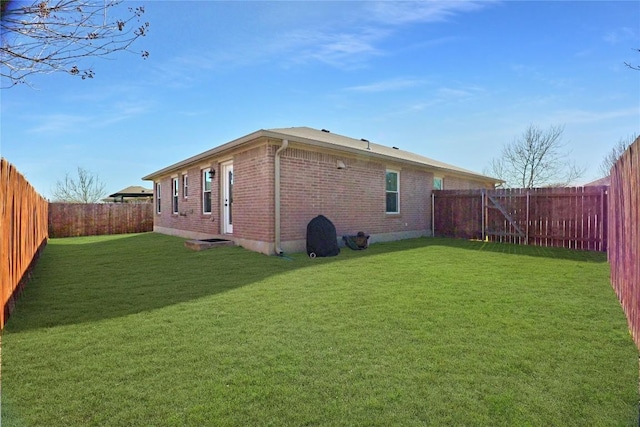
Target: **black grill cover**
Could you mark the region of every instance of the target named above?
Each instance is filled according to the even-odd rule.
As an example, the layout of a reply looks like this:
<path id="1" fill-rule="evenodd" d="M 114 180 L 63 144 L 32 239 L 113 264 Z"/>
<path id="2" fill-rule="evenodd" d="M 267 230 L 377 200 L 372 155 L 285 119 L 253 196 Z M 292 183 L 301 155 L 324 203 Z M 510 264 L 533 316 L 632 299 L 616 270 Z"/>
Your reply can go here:
<path id="1" fill-rule="evenodd" d="M 340 249 L 338 245 L 336 228 L 330 220 L 323 215 L 319 215 L 309 222 L 307 228 L 307 254 L 311 257 L 324 257 L 335 256 L 340 253 Z"/>

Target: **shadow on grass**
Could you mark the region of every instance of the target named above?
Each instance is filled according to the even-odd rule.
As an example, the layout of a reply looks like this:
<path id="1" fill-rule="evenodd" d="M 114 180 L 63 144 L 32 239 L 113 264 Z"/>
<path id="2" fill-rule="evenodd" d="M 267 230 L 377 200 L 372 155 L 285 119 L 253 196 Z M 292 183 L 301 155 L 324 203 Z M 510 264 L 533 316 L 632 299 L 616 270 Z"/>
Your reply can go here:
<path id="1" fill-rule="evenodd" d="M 352 251 L 344 247 L 338 257 L 309 259 L 304 253 L 292 254 L 285 258 L 263 255 L 237 247 L 222 247 L 204 251 L 195 252 L 184 247 L 184 239 L 152 233 L 145 234 L 57 239 L 50 240 L 34 271 L 34 279 L 27 285 L 5 330 L 11 333 L 34 329 L 96 321 L 140 313 L 225 292 L 258 282 L 272 276 L 300 269 L 358 258 L 435 246 L 509 254 L 551 257 L 594 262 L 606 262 L 606 255 L 552 248 L 539 248 L 439 238 L 422 238 L 375 244 L 365 251 Z"/>
<path id="2" fill-rule="evenodd" d="M 272 276 L 303 268 L 342 261 L 368 254 L 410 249 L 425 244 L 417 241 L 391 245 L 378 245 L 371 251 L 352 251 L 344 248 L 338 257 L 309 259 L 304 253 L 291 254 L 284 258 L 260 254 L 237 247 L 223 247 L 197 252 L 184 247 L 184 239 L 153 233 L 143 234 L 56 239 L 51 239 L 33 272 L 33 278 L 19 298 L 16 309 L 7 324 L 6 332 L 14 332 L 94 321 L 130 315 L 217 294 L 255 283 Z"/>

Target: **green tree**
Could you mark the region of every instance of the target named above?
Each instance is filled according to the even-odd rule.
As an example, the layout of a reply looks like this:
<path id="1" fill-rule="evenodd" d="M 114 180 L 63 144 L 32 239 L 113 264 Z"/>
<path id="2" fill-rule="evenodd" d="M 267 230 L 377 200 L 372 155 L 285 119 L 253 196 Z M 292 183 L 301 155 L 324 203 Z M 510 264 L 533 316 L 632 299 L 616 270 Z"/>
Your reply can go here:
<path id="1" fill-rule="evenodd" d="M 141 18 L 144 13 L 144 7 L 128 7 L 124 13 L 116 8 L 124 0 L 40 0 L 29 2 L 1 0 L 0 30 L 1 34 L 0 61 L 0 74 L 3 89 L 21 83 L 28 83 L 27 78 L 32 74 L 62 72 L 85 79 L 94 77 L 94 70 L 90 67 L 82 67 L 82 58 L 106 56 L 118 51 L 130 51 L 132 45 L 137 39 L 146 35 L 149 27 L 149 22 L 141 23 Z M 111 16 L 112 12 L 127 14 L 122 19 Z M 141 56 L 146 59 L 150 53 L 142 50 Z"/>

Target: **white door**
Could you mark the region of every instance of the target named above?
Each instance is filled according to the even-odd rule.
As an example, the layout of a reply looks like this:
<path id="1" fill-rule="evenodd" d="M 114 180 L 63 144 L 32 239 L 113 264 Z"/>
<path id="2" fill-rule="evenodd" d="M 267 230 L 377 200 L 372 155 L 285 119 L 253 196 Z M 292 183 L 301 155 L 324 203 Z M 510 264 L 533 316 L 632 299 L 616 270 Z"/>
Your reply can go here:
<path id="1" fill-rule="evenodd" d="M 223 234 L 233 234 L 233 163 L 227 163 L 222 165 L 223 195 Z"/>

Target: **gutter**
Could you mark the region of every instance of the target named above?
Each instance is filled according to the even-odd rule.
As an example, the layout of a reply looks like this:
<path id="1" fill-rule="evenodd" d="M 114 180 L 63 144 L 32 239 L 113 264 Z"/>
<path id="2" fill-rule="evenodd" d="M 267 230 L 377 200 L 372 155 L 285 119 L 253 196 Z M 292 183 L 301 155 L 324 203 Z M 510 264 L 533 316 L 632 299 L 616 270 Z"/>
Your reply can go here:
<path id="1" fill-rule="evenodd" d="M 281 213 L 280 215 L 280 154 L 287 148 L 289 143 L 288 139 L 283 139 L 282 145 L 280 147 L 275 153 L 274 164 L 274 175 L 275 189 L 274 193 L 275 223 L 274 231 L 275 235 L 274 250 L 277 256 L 282 256 L 285 252 L 281 249 L 280 222 Z"/>
<path id="2" fill-rule="evenodd" d="M 370 149 L 365 148 L 363 142 L 357 141 L 363 144 L 362 148 L 342 145 L 274 131 L 262 129 L 179 162 L 147 175 L 141 179 L 147 181 L 153 181 L 157 177 L 169 174 L 214 156 L 220 155 L 246 143 L 262 137 L 284 140 L 292 139 L 296 142 L 308 145 L 337 151 L 341 153 L 345 152 L 379 159 L 407 164 L 421 168 L 425 168 L 451 174 L 451 173 L 482 182 L 492 181 L 495 186 L 500 180 L 470 171 L 458 168 L 452 165 L 444 164 L 433 164 L 429 162 L 441 163 L 432 159 L 424 158 L 428 162 L 394 156 L 387 153 L 376 152 L 381 148 L 389 148 L 366 142 Z"/>
<path id="3" fill-rule="evenodd" d="M 293 142 L 327 149 L 341 153 L 349 153 L 383 160 L 389 162 L 403 163 L 424 169 L 425 168 L 436 171 L 451 174 L 461 175 L 467 178 L 482 182 L 492 181 L 497 183 L 499 180 L 488 176 L 437 161 L 433 159 L 425 158 L 428 162 L 400 157 L 397 157 L 387 153 L 380 152 L 380 149 L 387 149 L 390 147 L 381 146 L 367 141 L 368 148 L 352 147 L 315 139 L 267 130 L 262 130 L 260 135 L 276 139 L 281 139 L 286 138 L 295 140 Z M 434 164 L 429 162 L 440 163 Z M 364 146 L 364 142 L 356 141 L 361 142 Z M 402 150 L 397 150 L 406 153 Z"/>
<path id="4" fill-rule="evenodd" d="M 265 130 L 260 130 L 252 133 L 196 155 L 147 175 L 141 179 L 145 181 L 152 181 L 157 177 L 169 174 L 182 169 L 186 167 L 208 159 L 213 156 L 219 155 L 236 147 L 265 135 Z"/>

